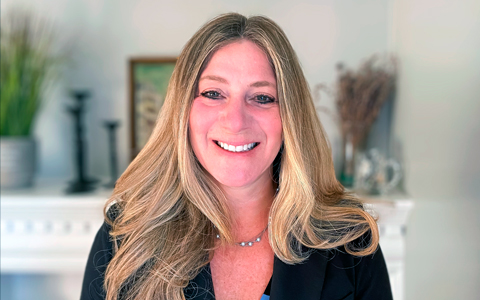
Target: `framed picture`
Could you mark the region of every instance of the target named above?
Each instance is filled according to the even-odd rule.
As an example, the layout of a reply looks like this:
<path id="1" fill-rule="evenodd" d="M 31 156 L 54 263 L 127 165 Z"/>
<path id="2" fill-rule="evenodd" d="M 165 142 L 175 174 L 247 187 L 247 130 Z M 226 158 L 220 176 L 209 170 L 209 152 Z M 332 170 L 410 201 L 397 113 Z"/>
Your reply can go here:
<path id="1" fill-rule="evenodd" d="M 131 128 L 131 160 L 137 155 L 146 143 L 155 125 L 158 114 L 163 104 L 165 97 L 169 81 L 176 63 L 176 58 L 132 58 L 129 62 L 130 100 Z"/>

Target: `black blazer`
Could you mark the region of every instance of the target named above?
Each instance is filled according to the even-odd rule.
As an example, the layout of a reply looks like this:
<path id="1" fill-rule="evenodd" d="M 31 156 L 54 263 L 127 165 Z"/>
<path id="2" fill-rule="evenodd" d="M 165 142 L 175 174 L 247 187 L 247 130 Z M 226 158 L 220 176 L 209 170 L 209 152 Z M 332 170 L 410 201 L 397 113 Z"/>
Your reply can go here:
<path id="1" fill-rule="evenodd" d="M 361 257 L 356 257 L 346 253 L 343 248 L 328 250 L 313 250 L 307 260 L 301 264 L 289 265 L 284 263 L 275 256 L 273 274 L 270 285 L 270 300 L 393 300 L 386 265 L 380 248 L 372 255 Z M 110 229 L 105 222 L 96 235 L 87 263 L 80 300 L 105 300 L 105 292 L 103 288 L 104 273 L 108 264 L 112 257 L 112 244 L 108 233 Z M 184 290 L 187 299 L 196 300 L 214 300 L 213 285 L 209 265 L 207 265 L 190 283 Z"/>

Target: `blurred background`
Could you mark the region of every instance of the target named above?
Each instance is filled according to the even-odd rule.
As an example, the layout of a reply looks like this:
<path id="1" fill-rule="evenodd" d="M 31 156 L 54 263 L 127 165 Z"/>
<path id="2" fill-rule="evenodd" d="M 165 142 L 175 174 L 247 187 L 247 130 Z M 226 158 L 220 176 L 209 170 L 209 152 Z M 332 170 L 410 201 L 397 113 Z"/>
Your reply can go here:
<path id="1" fill-rule="evenodd" d="M 51 52 L 60 54 L 61 65 L 34 120 L 31 134 L 37 140 L 37 169 L 34 180 L 37 186 L 43 182 L 60 182 L 62 192 L 67 186 L 67 181 L 76 178 L 74 114 L 67 111 L 75 102 L 70 91 L 89 91 L 83 108 L 86 174 L 106 182 L 112 174 L 110 140 L 104 121 L 115 121 L 119 124 L 115 132 L 118 174 L 125 170 L 132 157 L 131 90 L 131 70 L 133 59 L 139 62 L 177 57 L 187 41 L 203 23 L 220 13 L 237 12 L 247 15 L 261 14 L 270 17 L 283 28 L 297 53 L 312 91 L 319 83 L 334 88 L 337 80 L 336 66 L 339 62 L 355 70 L 367 58 L 376 53 L 393 53 L 398 59 L 395 95 L 387 122 L 391 128 L 388 137 L 396 147 L 389 154 L 401 164 L 403 176 L 400 189 L 415 203 L 406 223 L 405 248 L 405 299 L 480 299 L 480 54 L 480 2 L 476 0 L 375 0 L 355 1 L 351 0 L 243 1 L 218 0 L 188 1 L 139 0 L 135 1 L 93 0 L 2 0 L 1 4 L 2 28 L 6 13 L 13 9 L 25 9 L 52 25 Z M 44 285 L 41 272 L 16 272 L 14 266 L 4 267 L 3 251 L 5 243 L 3 232 L 9 225 L 2 220 L 2 299 L 33 299 L 25 290 L 38 288 Z M 335 97 L 324 93 L 317 97 L 318 112 L 331 142 L 337 170 L 341 168 L 343 141 L 342 131 L 332 114 L 336 109 Z M 48 276 L 55 280 L 67 282 L 63 291 L 37 292 L 35 299 L 78 299 L 82 274 L 72 275 L 66 279 L 51 271 Z M 96 197 L 107 198 L 109 190 L 104 188 Z M 16 190 L 7 195 L 21 195 Z M 5 197 L 2 189 L 2 211 Z"/>

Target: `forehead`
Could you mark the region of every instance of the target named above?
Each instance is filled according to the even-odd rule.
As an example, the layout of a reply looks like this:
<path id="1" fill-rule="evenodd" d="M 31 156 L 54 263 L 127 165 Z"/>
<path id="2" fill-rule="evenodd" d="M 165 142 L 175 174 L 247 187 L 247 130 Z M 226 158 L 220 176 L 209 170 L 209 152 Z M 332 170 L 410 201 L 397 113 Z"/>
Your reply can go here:
<path id="1" fill-rule="evenodd" d="M 223 75 L 261 76 L 266 77 L 275 82 L 275 76 L 273 68 L 269 58 L 265 52 L 257 45 L 251 41 L 242 39 L 223 46 L 214 52 L 210 58 L 201 74 L 202 75 Z"/>

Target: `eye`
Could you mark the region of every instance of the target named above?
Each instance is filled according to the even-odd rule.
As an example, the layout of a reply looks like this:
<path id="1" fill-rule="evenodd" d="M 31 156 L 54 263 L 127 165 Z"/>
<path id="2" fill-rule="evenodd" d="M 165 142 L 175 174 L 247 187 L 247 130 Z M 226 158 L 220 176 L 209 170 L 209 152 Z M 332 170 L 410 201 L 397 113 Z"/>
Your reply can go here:
<path id="1" fill-rule="evenodd" d="M 254 96 L 254 99 L 257 103 L 264 104 L 274 103 L 276 99 L 267 95 L 261 94 L 259 95 Z"/>
<path id="2" fill-rule="evenodd" d="M 219 99 L 221 98 L 221 94 L 219 92 L 212 90 L 210 91 L 206 91 L 201 93 L 202 96 L 210 99 Z"/>

